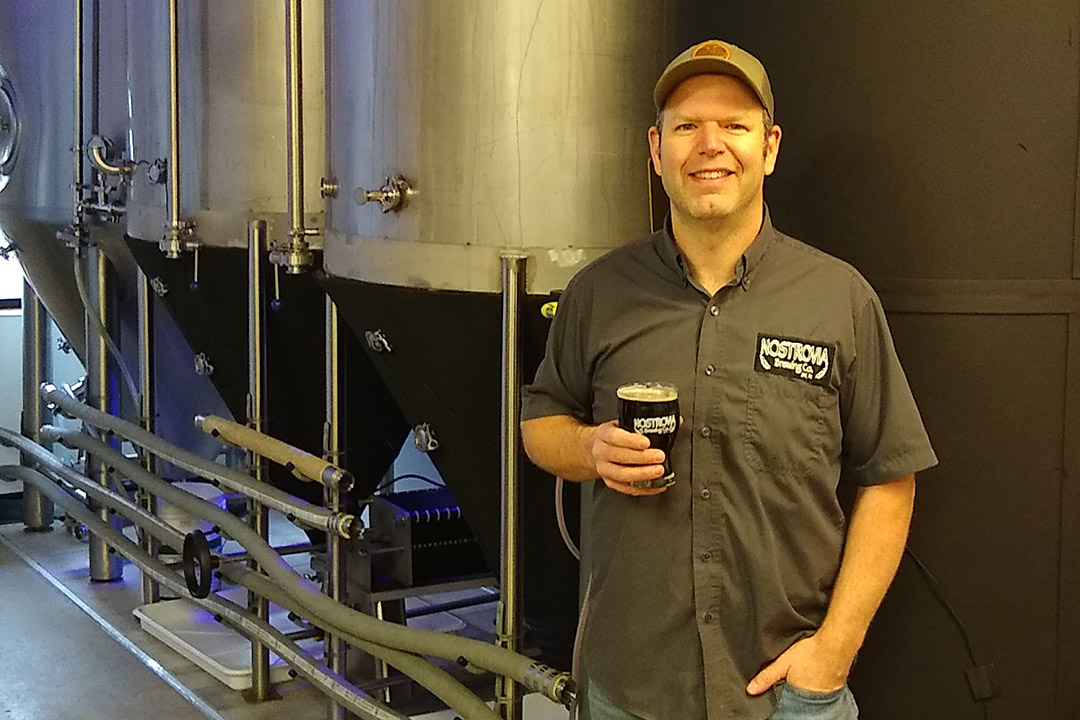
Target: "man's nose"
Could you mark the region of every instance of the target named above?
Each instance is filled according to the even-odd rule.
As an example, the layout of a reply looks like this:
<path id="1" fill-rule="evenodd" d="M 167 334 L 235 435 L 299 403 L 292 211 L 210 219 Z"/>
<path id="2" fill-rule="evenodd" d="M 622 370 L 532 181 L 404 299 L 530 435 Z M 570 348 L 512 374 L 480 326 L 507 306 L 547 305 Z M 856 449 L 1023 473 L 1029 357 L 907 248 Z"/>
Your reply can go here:
<path id="1" fill-rule="evenodd" d="M 710 155 L 716 155 L 722 153 L 726 147 L 721 129 L 718 124 L 712 123 L 705 123 L 700 127 L 699 140 L 699 147 L 702 153 Z"/>

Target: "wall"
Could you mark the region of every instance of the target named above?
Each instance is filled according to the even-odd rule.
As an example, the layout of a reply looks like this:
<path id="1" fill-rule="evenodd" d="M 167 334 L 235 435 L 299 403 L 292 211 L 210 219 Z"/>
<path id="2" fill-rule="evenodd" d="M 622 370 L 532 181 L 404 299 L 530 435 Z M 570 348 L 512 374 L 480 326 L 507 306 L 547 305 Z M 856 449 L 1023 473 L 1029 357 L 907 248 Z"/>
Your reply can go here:
<path id="1" fill-rule="evenodd" d="M 1080 76 L 1080 7 L 1073 1 L 961 0 L 949 3 L 820 0 L 811 4 L 761 0 L 712 4 L 683 12 L 683 44 L 716 35 L 757 53 L 769 68 L 784 134 L 776 174 L 766 181 L 766 197 L 777 227 L 850 261 L 866 275 L 882 296 L 900 355 L 942 464 L 921 476 L 910 546 L 938 580 L 944 597 L 965 624 L 969 642 L 910 558 L 905 560 L 852 676 L 865 716 L 881 720 L 920 718 L 995 719 L 1080 717 L 1080 481 L 1080 245 L 1077 241 L 1077 141 Z M 964 672 L 975 664 L 993 662 L 1000 678 L 1000 694 L 980 707 L 968 688 Z"/>

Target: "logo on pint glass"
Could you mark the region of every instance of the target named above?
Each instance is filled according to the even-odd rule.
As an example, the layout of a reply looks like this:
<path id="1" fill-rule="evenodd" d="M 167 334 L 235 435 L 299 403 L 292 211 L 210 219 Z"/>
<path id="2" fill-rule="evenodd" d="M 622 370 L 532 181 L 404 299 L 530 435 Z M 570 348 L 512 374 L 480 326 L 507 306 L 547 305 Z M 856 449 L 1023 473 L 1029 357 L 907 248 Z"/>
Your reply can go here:
<path id="1" fill-rule="evenodd" d="M 677 426 L 676 417 L 672 415 L 653 417 L 637 417 L 633 419 L 633 426 L 634 432 L 646 435 L 669 434 L 675 432 Z"/>
<path id="2" fill-rule="evenodd" d="M 758 334 L 757 351 L 755 362 L 755 371 L 781 375 L 802 380 L 822 386 L 828 385 L 829 373 L 835 357 L 835 345 L 794 338 L 780 337 Z"/>

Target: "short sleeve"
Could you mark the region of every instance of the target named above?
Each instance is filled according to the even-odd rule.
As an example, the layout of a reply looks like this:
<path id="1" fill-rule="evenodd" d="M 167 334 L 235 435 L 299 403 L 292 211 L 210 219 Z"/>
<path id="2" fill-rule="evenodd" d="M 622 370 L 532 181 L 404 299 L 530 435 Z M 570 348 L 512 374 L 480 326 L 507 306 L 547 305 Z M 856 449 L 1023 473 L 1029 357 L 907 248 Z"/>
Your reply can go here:
<path id="1" fill-rule="evenodd" d="M 855 345 L 853 358 L 841 384 L 841 417 L 843 429 L 843 460 L 845 469 L 859 485 L 872 485 L 925 470 L 938 464 L 905 375 L 899 361 L 880 300 L 867 286 L 868 295 L 853 317 Z"/>
<path id="2" fill-rule="evenodd" d="M 571 415 L 584 422 L 591 422 L 591 394 L 586 355 L 589 305 L 586 291 L 572 281 L 560 297 L 547 339 L 545 355 L 538 368 L 534 381 L 522 389 L 522 420 L 555 415 Z"/>

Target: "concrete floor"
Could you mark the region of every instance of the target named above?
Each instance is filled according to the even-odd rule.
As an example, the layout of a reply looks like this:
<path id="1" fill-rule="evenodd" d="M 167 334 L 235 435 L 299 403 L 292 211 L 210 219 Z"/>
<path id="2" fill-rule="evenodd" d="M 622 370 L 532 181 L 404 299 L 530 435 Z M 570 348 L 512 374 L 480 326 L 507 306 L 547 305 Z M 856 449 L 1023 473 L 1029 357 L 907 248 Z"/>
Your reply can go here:
<path id="1" fill-rule="evenodd" d="M 325 697 L 302 680 L 291 680 L 274 686 L 281 699 L 263 703 L 248 704 L 242 696 L 142 630 L 132 611 L 140 605 L 138 568 L 126 565 L 122 582 L 93 583 L 88 580 L 86 544 L 75 539 L 58 521 L 50 533 L 26 533 L 20 524 L 0 526 L 0 657 L 4 658 L 4 671 L 0 675 L 0 720 L 28 720 L 78 718 L 82 720 L 158 717 L 173 720 L 268 720 L 285 717 L 295 720 L 323 720 L 328 716 Z M 524 720 L 563 720 L 566 710 L 537 696 L 526 697 Z M 426 720 L 449 720 L 457 715 L 445 710 L 414 716 Z M 473 610 L 466 622 L 475 622 L 483 607 Z"/>

